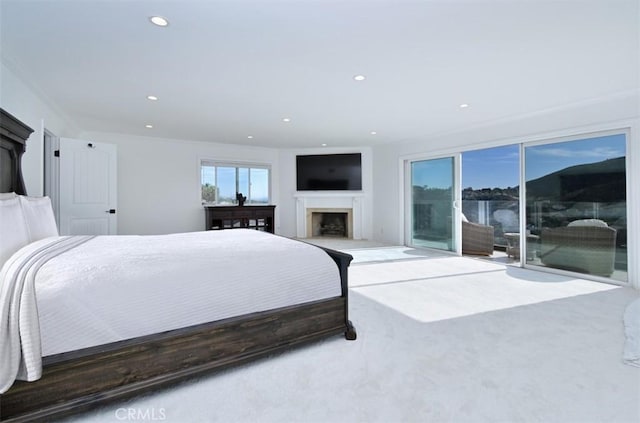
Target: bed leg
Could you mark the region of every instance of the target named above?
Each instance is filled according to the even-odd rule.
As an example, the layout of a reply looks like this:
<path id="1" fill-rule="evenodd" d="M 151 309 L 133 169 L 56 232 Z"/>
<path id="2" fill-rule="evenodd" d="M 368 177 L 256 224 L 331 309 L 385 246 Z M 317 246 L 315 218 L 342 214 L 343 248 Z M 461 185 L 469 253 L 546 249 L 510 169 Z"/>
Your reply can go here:
<path id="1" fill-rule="evenodd" d="M 346 325 L 345 338 L 348 340 L 356 340 L 357 336 L 357 334 L 354 326 L 350 320 L 347 320 Z"/>

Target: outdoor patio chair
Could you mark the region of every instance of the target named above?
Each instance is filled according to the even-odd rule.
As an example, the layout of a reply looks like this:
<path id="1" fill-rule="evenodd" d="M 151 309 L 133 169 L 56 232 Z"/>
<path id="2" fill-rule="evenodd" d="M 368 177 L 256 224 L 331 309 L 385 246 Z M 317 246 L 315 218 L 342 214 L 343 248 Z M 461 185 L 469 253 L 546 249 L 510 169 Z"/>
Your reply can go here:
<path id="1" fill-rule="evenodd" d="M 494 248 L 494 230 L 493 226 L 485 225 L 462 220 L 462 253 L 470 255 L 484 255 L 489 256 L 493 254 Z"/>
<path id="2" fill-rule="evenodd" d="M 589 220 L 573 222 L 566 227 L 550 228 L 543 229 L 541 234 L 540 259 L 546 266 L 606 277 L 610 276 L 614 270 L 616 247 L 616 230 L 599 221 Z"/>

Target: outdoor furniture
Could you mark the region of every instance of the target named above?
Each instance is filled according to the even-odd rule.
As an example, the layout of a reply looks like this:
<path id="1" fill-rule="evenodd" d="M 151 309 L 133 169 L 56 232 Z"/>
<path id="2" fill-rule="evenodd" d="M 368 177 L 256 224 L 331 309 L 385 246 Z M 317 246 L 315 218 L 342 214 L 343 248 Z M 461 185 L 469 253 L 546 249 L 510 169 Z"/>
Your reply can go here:
<path id="1" fill-rule="evenodd" d="M 515 259 L 520 259 L 520 233 L 510 232 L 502 234 L 507 242 L 506 252 L 508 257 L 512 257 Z M 539 241 L 539 236 L 527 233 L 526 237 L 527 245 L 527 259 L 530 260 L 534 258 L 536 254 L 538 241 Z"/>
<path id="2" fill-rule="evenodd" d="M 589 219 L 584 221 L 573 222 L 566 227 L 550 228 L 543 229 L 541 235 L 541 246 L 540 257 L 542 262 L 546 266 L 595 275 L 610 277 L 614 270 L 616 243 L 616 229 L 606 226 L 605 222 Z"/>
<path id="3" fill-rule="evenodd" d="M 514 233 L 519 231 L 519 221 L 518 214 L 512 210 L 508 209 L 498 209 L 493 212 L 493 219 L 500 224 L 502 234 L 503 233 Z"/>
<path id="4" fill-rule="evenodd" d="M 485 255 L 489 256 L 493 254 L 494 248 L 494 230 L 493 226 L 479 224 L 462 220 L 462 253 L 472 255 Z"/>

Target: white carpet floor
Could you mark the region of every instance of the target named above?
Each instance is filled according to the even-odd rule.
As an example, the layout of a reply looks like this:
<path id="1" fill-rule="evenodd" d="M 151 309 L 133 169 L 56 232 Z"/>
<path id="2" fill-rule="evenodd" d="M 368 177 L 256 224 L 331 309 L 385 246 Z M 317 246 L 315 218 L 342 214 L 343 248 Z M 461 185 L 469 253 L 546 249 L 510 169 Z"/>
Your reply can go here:
<path id="1" fill-rule="evenodd" d="M 109 422 L 136 420 L 182 422 L 577 422 L 640 422 L 640 368 L 624 365 L 621 360 L 624 341 L 622 318 L 624 307 L 640 295 L 636 290 L 522 269 L 481 259 L 446 256 L 398 247 L 364 248 L 360 244 L 348 250 L 356 257 L 350 271 L 350 315 L 359 335 L 353 343 L 337 337 L 150 395 L 99 409 L 68 421 Z"/>

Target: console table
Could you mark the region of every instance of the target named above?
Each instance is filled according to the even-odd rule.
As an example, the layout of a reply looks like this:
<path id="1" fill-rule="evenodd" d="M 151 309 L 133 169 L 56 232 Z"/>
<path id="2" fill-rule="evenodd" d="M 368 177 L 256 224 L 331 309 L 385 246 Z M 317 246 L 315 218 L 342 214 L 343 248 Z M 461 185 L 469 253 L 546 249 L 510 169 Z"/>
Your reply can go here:
<path id="1" fill-rule="evenodd" d="M 274 214 L 275 205 L 249 205 L 245 206 L 205 206 L 205 230 L 217 230 L 241 228 L 249 228 L 274 233 L 274 226 L 275 221 Z"/>

